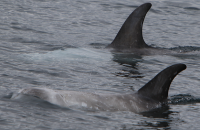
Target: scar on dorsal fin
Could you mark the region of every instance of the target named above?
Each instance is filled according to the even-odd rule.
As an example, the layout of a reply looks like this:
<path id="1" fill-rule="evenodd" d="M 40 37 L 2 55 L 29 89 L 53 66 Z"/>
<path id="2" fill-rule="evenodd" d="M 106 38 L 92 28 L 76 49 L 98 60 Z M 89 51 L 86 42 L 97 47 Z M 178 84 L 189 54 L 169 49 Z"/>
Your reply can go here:
<path id="1" fill-rule="evenodd" d="M 177 64 L 170 66 L 165 69 L 159 73 L 151 80 L 148 83 L 138 90 L 138 94 L 140 94 L 142 96 L 150 98 L 156 101 L 163 102 L 167 99 L 168 95 L 168 91 L 171 83 L 172 81 L 181 71 L 186 69 L 186 65 L 184 64 Z"/>
<path id="2" fill-rule="evenodd" d="M 126 49 L 141 48 L 145 48 L 149 47 L 145 42 L 143 38 L 142 32 L 143 22 L 145 18 L 147 12 L 148 12 L 152 5 L 151 3 L 146 3 L 139 6 L 139 7 L 134 10 L 126 20 L 119 31 L 112 43 L 107 47 L 110 47 L 122 49 Z"/>

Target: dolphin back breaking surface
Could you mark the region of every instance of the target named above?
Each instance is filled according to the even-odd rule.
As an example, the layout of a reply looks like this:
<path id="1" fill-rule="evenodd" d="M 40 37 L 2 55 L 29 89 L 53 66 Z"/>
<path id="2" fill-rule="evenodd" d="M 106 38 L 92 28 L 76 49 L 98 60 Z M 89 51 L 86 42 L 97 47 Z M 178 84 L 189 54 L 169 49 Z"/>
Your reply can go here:
<path id="1" fill-rule="evenodd" d="M 168 96 L 168 91 L 171 83 L 175 76 L 183 70 L 187 68 L 185 64 L 175 64 L 165 69 L 158 74 L 150 81 L 135 93 L 125 94 L 101 94 L 85 92 L 75 91 L 56 90 L 44 88 L 26 88 L 21 90 L 17 93 L 13 94 L 11 98 L 12 99 L 24 98 L 24 96 L 32 96 L 51 103 L 57 105 L 64 107 L 72 107 L 85 108 L 91 110 L 115 111 L 130 111 L 138 113 L 141 112 L 148 111 L 155 108 L 159 107 L 164 103 L 165 103 Z"/>

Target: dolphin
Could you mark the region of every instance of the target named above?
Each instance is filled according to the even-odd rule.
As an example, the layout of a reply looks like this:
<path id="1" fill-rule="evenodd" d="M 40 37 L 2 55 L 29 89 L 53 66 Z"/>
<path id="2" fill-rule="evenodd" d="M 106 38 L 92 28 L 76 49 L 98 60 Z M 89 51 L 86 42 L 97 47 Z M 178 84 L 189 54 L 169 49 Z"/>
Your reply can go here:
<path id="1" fill-rule="evenodd" d="M 85 108 L 89 110 L 93 110 L 114 111 L 129 111 L 137 113 L 148 111 L 156 108 L 160 107 L 167 102 L 168 92 L 171 83 L 175 76 L 179 74 L 182 70 L 186 69 L 186 65 L 184 64 L 176 64 L 171 66 L 170 66 L 163 70 L 159 73 L 151 80 L 136 92 L 135 93 L 133 92 L 125 94 L 103 94 L 84 92 L 76 91 L 72 91 L 56 90 L 45 88 L 25 88 L 12 95 L 11 99 L 19 99 L 24 96 L 28 96 L 35 97 L 40 99 L 51 103 L 57 105 L 64 107 L 72 107 Z"/>
<path id="2" fill-rule="evenodd" d="M 124 23 L 114 39 L 111 44 L 108 45 L 107 48 L 112 48 L 115 50 L 113 51 L 122 52 L 126 52 L 131 53 L 129 52 L 139 55 L 146 55 L 163 54 L 174 53 L 174 51 L 169 50 L 165 49 L 155 48 L 148 45 L 144 41 L 142 32 L 143 24 L 145 17 L 147 13 L 150 9 L 152 5 L 151 3 L 144 3 L 135 9 L 129 16 Z"/>

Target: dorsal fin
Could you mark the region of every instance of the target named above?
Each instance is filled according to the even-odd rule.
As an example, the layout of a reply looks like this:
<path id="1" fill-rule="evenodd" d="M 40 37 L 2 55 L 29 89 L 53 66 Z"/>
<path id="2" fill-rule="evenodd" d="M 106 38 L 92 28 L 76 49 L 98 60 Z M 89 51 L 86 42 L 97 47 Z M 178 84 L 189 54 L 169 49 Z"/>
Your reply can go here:
<path id="1" fill-rule="evenodd" d="M 145 43 L 145 42 L 143 38 L 142 32 L 143 22 L 147 12 L 148 12 L 152 5 L 151 3 L 146 3 L 139 6 L 139 7 L 134 10 L 126 20 L 122 26 L 120 30 L 113 41 L 108 47 L 111 47 L 123 49 L 140 48 L 150 47 Z"/>
<path id="2" fill-rule="evenodd" d="M 170 66 L 165 69 L 158 74 L 151 80 L 148 83 L 138 90 L 138 94 L 139 94 L 146 97 L 150 98 L 156 101 L 162 102 L 166 100 L 168 96 L 168 92 L 170 85 L 172 81 L 175 77 L 179 73 L 183 70 L 186 69 L 186 65 L 184 64 L 177 64 Z"/>

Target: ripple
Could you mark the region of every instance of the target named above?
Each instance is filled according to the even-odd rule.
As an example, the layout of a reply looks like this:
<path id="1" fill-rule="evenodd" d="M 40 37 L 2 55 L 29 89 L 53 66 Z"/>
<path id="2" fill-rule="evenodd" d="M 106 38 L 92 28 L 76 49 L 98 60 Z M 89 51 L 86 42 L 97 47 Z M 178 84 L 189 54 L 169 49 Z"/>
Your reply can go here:
<path id="1" fill-rule="evenodd" d="M 30 31 L 35 33 L 48 34 L 52 34 L 47 32 L 42 31 L 34 30 L 36 29 L 29 28 L 25 26 L 20 26 L 22 27 L 18 26 L 12 26 L 10 27 L 16 30 L 26 31 Z"/>
<path id="2" fill-rule="evenodd" d="M 184 9 L 191 10 L 200 10 L 199 8 L 195 7 L 184 7 Z"/>
<path id="3" fill-rule="evenodd" d="M 187 104 L 200 103 L 200 98 L 197 98 L 191 95 L 187 94 L 180 94 L 178 95 L 177 95 L 170 97 L 170 99 L 169 103 L 175 105 L 182 105 Z"/>

